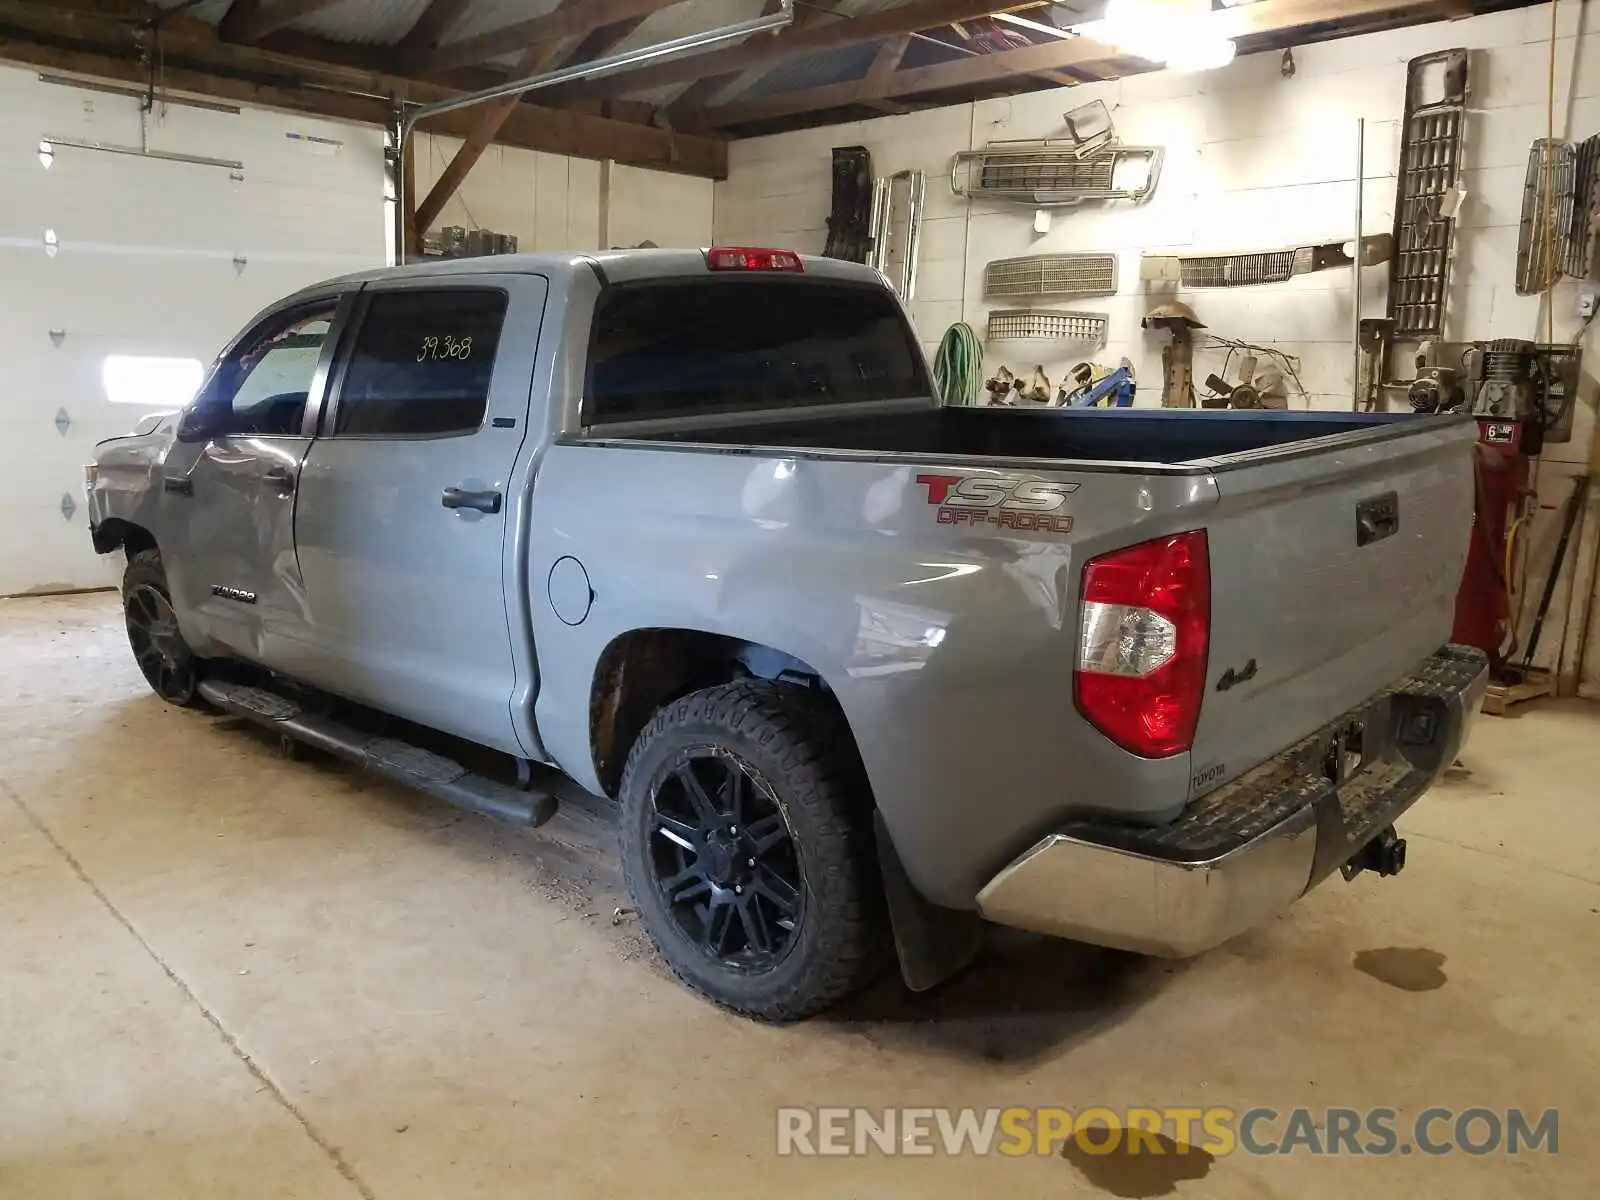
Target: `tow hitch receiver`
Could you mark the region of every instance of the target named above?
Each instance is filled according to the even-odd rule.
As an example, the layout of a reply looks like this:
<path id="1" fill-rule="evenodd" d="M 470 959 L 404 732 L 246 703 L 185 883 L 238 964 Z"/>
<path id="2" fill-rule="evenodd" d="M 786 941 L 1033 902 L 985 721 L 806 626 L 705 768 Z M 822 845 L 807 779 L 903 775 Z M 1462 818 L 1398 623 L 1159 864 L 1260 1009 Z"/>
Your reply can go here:
<path id="1" fill-rule="evenodd" d="M 1345 880 L 1349 881 L 1365 870 L 1371 870 L 1384 877 L 1398 875 L 1405 867 L 1407 842 L 1398 837 L 1392 825 L 1387 827 L 1340 867 Z"/>

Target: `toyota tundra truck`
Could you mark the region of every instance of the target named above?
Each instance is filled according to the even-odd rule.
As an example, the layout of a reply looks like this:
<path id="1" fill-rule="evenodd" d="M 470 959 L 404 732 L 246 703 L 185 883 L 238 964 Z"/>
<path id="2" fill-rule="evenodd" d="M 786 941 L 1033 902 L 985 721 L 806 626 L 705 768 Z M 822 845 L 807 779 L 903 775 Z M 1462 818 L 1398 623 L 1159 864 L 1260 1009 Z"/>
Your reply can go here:
<path id="1" fill-rule="evenodd" d="M 627 887 L 662 957 L 687 984 L 733 1010 L 774 1021 L 807 1017 L 862 986 L 895 957 L 910 987 L 930 988 L 974 957 L 987 921 L 1156 956 L 1193 956 L 1272 917 L 1331 874 L 1394 874 L 1405 862 L 1393 825 L 1454 760 L 1486 683 L 1485 657 L 1447 642 L 1472 519 L 1472 421 L 1462 416 L 1138 409 L 1029 411 L 941 406 L 905 310 L 876 271 L 777 249 L 519 255 L 421 264 L 344 278 L 304 290 L 262 313 L 223 353 L 181 416 L 100 446 L 87 478 L 95 549 L 126 556 L 122 600 L 133 659 L 168 703 L 222 709 L 458 805 L 536 826 L 552 816 L 565 789 L 613 807 Z"/>

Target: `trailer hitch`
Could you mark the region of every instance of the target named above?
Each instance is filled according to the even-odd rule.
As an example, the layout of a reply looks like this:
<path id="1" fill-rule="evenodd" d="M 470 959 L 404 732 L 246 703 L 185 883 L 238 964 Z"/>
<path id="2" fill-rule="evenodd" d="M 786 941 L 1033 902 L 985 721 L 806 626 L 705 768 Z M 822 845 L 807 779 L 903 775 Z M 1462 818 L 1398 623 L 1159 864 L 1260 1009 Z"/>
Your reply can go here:
<path id="1" fill-rule="evenodd" d="M 1341 872 L 1345 880 L 1350 880 L 1365 870 L 1370 870 L 1383 877 L 1397 875 L 1405 868 L 1407 841 L 1398 837 L 1393 826 L 1388 826 L 1341 866 Z"/>

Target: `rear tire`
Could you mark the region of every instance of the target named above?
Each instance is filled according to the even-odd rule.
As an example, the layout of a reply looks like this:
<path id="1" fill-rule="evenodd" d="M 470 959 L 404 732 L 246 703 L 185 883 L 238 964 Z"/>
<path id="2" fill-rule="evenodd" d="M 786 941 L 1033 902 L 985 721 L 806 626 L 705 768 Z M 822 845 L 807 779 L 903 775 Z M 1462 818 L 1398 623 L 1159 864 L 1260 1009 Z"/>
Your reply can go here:
<path id="1" fill-rule="evenodd" d="M 627 883 L 644 927 L 673 972 L 689 986 L 729 1009 L 767 1021 L 794 1021 L 813 1015 L 869 983 L 890 960 L 891 943 L 886 907 L 878 874 L 867 782 L 843 722 L 836 710 L 800 688 L 763 682 L 740 682 L 696 692 L 659 710 L 633 746 L 621 784 L 621 849 Z"/>
<path id="2" fill-rule="evenodd" d="M 132 554 L 123 576 L 122 601 L 129 642 L 137 664 L 152 690 L 166 702 L 182 707 L 205 707 L 198 691 L 203 665 L 184 640 L 178 626 L 159 551 L 151 549 Z"/>

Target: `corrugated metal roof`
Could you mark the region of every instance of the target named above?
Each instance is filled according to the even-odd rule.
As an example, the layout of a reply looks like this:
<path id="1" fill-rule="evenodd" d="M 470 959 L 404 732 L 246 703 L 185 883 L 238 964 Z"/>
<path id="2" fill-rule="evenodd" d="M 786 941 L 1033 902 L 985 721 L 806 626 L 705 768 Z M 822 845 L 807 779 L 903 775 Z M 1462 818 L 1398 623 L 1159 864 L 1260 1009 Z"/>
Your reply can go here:
<path id="1" fill-rule="evenodd" d="M 557 6 L 560 0 L 476 0 L 452 29 L 447 42 L 473 37 L 525 20 L 547 14 Z"/>
<path id="2" fill-rule="evenodd" d="M 406 35 L 429 4 L 429 0 L 345 0 L 299 18 L 290 27 L 300 31 L 347 43 L 384 46 L 396 43 Z"/>
<path id="3" fill-rule="evenodd" d="M 398 43 L 411 29 L 429 5 L 430 0 L 345 0 L 296 19 L 290 28 L 339 42 L 382 46 Z M 623 45 L 629 48 L 753 17 L 763 11 L 765 0 L 682 0 L 651 15 Z M 560 0 L 475 0 L 451 30 L 450 41 L 473 37 L 554 11 Z M 907 0 L 796 0 L 796 8 L 824 8 L 841 17 L 859 16 L 894 7 Z M 217 25 L 234 0 L 201 0 L 186 10 L 187 14 Z M 159 7 L 173 9 L 185 5 L 186 0 L 152 0 Z"/>
<path id="4" fill-rule="evenodd" d="M 232 0 L 203 0 L 199 5 L 186 9 L 185 14 L 214 25 L 218 23 L 231 5 Z M 175 9 L 185 4 L 186 0 L 154 0 L 156 6 L 165 9 Z"/>
<path id="5" fill-rule="evenodd" d="M 763 11 L 765 0 L 685 0 L 652 14 L 620 44 L 615 50 L 631 49 L 711 29 L 757 16 Z M 491 31 L 526 17 L 508 18 L 502 17 L 487 22 L 477 32 Z M 503 10 L 516 0 L 485 0 L 484 9 L 497 5 Z M 519 56 L 512 53 L 495 60 L 499 65 L 511 66 Z M 474 36 L 464 22 L 458 29 L 460 36 Z M 480 19 L 479 9 L 474 8 L 473 19 Z M 525 15 L 537 15 L 536 9 Z M 530 0 L 535 5 L 543 0 Z"/>
<path id="6" fill-rule="evenodd" d="M 294 20 L 289 28 L 342 43 L 378 46 L 394 45 L 403 39 L 428 7 L 431 0 L 343 0 Z M 758 16 L 764 9 L 766 0 L 680 0 L 650 15 L 618 48 L 629 49 Z M 449 42 L 475 37 L 553 11 L 561 0 L 474 0 L 450 31 Z M 822 8 L 840 17 L 860 16 L 895 7 L 907 0 L 796 0 L 797 9 Z M 186 14 L 217 25 L 234 0 L 202 0 L 186 10 Z M 159 7 L 174 9 L 184 5 L 187 0 L 153 0 Z M 519 57 L 512 53 L 503 60 L 509 63 Z"/>
<path id="7" fill-rule="evenodd" d="M 823 86 L 864 76 L 879 52 L 880 43 L 864 43 L 818 54 L 784 60 L 762 76 L 759 82 L 750 88 L 749 96 Z"/>

